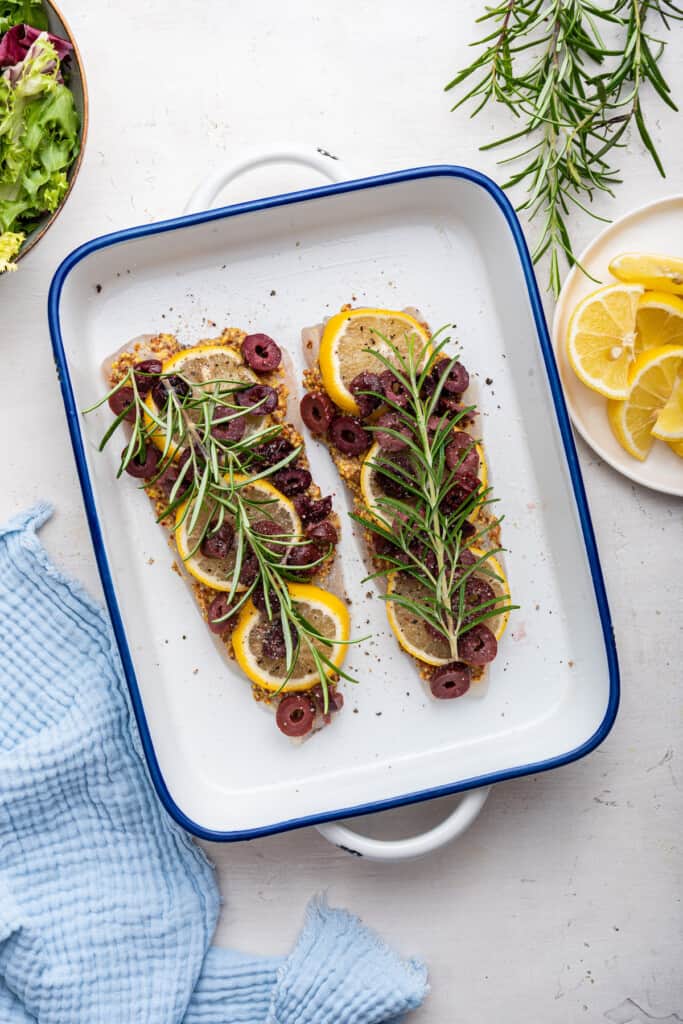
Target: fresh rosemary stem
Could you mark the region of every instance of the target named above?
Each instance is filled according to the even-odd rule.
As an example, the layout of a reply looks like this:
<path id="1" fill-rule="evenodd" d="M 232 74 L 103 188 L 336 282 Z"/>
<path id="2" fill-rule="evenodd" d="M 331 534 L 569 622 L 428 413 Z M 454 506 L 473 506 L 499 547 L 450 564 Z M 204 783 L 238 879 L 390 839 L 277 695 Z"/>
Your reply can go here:
<path id="1" fill-rule="evenodd" d="M 517 206 L 541 225 L 532 253 L 535 262 L 549 253 L 549 286 L 556 295 L 561 285 L 561 258 L 569 265 L 576 262 L 567 220 L 573 206 L 600 220 L 605 220 L 588 206 L 600 191 L 611 196 L 621 177 L 613 161 L 628 128 L 633 124 L 660 174 L 665 176 L 662 161 L 646 126 L 643 109 L 644 89 L 648 85 L 671 110 L 678 110 L 661 71 L 661 58 L 667 43 L 651 33 L 652 16 L 658 16 L 664 31 L 670 31 L 672 23 L 683 19 L 683 9 L 671 0 L 507 0 L 487 8 L 478 21 L 498 26 L 473 43 L 481 52 L 450 81 L 445 90 L 458 89 L 466 82 L 470 87 L 451 109 L 473 100 L 473 117 L 490 101 L 506 106 L 523 127 L 480 148 L 487 151 L 524 138 L 523 148 L 499 163 L 521 162 L 521 167 L 504 182 L 505 189 L 524 185 L 528 196 Z M 614 35 L 614 42 L 606 43 L 599 29 L 604 26 Z"/>

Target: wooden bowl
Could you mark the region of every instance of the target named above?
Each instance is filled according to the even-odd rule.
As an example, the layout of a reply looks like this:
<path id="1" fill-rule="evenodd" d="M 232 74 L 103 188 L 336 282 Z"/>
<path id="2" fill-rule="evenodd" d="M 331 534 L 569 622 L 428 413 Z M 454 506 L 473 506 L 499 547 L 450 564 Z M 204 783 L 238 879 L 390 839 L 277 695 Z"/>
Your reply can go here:
<path id="1" fill-rule="evenodd" d="M 73 35 L 57 6 L 49 0 L 42 0 L 48 16 L 49 31 L 68 40 L 73 48 L 70 58 L 68 85 L 74 96 L 75 105 L 81 118 L 80 141 L 79 152 L 68 173 L 69 187 L 60 204 L 54 212 L 45 214 L 38 224 L 29 232 L 16 260 L 21 260 L 42 238 L 61 212 L 72 191 L 79 172 L 84 152 L 88 127 L 88 97 L 86 80 L 81 55 Z"/>

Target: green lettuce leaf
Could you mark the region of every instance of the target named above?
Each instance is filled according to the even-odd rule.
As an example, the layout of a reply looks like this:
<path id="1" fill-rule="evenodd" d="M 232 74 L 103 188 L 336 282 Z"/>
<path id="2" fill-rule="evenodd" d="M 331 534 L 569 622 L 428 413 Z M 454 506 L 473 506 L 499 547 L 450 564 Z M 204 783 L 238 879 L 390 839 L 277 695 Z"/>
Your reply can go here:
<path id="1" fill-rule="evenodd" d="M 27 24 L 41 30 L 47 30 L 48 26 L 47 15 L 41 0 L 0 0 L 0 35 L 16 24 Z"/>

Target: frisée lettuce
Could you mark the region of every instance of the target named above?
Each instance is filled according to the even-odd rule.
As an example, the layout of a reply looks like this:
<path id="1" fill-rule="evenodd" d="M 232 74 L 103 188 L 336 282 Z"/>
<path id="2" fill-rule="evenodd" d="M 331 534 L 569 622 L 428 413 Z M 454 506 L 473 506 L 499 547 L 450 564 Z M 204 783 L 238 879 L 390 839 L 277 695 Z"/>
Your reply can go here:
<path id="1" fill-rule="evenodd" d="M 60 51 L 45 31 L 41 31 L 30 45 L 22 60 L 0 71 L 0 272 L 9 269 L 21 243 L 18 239 L 33 228 L 44 213 L 54 212 L 68 189 L 67 173 L 79 150 L 80 120 L 71 91 L 62 81 Z M 13 7 L 31 9 L 31 0 L 16 3 L 0 0 L 0 24 L 4 12 Z"/>

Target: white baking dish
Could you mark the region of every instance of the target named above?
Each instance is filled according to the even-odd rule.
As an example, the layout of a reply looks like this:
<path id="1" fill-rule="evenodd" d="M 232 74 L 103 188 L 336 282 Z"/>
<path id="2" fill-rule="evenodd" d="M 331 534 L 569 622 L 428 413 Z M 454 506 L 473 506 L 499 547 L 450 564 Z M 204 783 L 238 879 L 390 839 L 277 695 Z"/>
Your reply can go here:
<path id="1" fill-rule="evenodd" d="M 528 253 L 512 208 L 494 184 L 475 171 L 437 166 L 333 185 L 130 229 L 94 240 L 69 255 L 55 275 L 49 299 L 50 326 L 74 448 L 99 567 L 152 778 L 169 812 L 192 832 L 210 839 L 238 840 L 386 808 L 564 764 L 592 750 L 610 730 L 618 704 L 618 671 L 608 607 L 577 460 Z M 346 664 L 360 685 L 345 685 L 346 707 L 330 727 L 297 748 L 278 733 L 271 716 L 254 705 L 244 678 L 217 653 L 185 587 L 170 571 L 172 555 L 143 495 L 127 480 L 115 481 L 116 447 L 99 454 L 96 446 L 109 418 L 106 409 L 84 418 L 79 412 L 102 395 L 101 362 L 107 355 L 140 333 L 171 330 L 189 344 L 229 324 L 266 332 L 287 348 L 300 376 L 299 330 L 348 301 L 390 307 L 418 304 L 434 328 L 453 321 L 467 367 L 479 377 L 483 432 L 494 485 L 504 513 L 503 539 L 513 598 L 521 607 L 513 615 L 484 698 L 437 702 L 427 697 L 412 664 L 389 635 L 381 601 L 367 598 L 357 539 L 346 521 L 340 550 L 356 635 L 372 632 L 372 642 L 351 650 Z M 341 514 L 349 507 L 324 448 L 309 442 L 315 478 L 336 497 Z M 486 796 L 481 787 L 434 840 L 409 849 L 416 853 L 447 837 L 473 817 Z M 205 205 L 227 177 L 223 173 L 194 201 Z M 348 834 L 333 826 L 327 834 L 349 846 Z"/>

